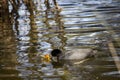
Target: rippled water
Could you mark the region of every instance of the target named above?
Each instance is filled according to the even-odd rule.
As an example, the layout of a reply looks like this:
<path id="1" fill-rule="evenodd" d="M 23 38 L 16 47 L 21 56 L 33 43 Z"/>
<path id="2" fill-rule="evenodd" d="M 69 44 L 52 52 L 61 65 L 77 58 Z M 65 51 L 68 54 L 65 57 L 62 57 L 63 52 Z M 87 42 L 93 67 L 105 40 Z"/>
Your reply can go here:
<path id="1" fill-rule="evenodd" d="M 18 12 L 13 14 L 14 15 L 11 20 L 5 17 L 4 16 L 4 21 L 0 21 L 0 76 L 0 80 L 118 80 L 120 79 L 120 75 L 114 62 L 113 57 L 111 57 L 109 49 L 107 45 L 109 41 L 113 41 L 114 46 L 118 55 L 120 55 L 120 39 L 120 35 L 119 31 L 120 27 L 120 1 L 118 0 L 58 0 L 58 3 L 61 8 L 61 11 L 54 11 L 54 7 L 50 10 L 46 9 L 43 0 L 34 0 L 35 5 L 31 4 L 34 6 L 28 8 L 24 3 L 20 0 L 20 4 L 18 10 Z M 63 50 L 64 51 L 72 49 L 81 48 L 93 48 L 98 50 L 98 54 L 95 58 L 91 58 L 83 63 L 81 64 L 75 64 L 78 62 L 72 61 L 63 61 L 60 63 L 56 63 L 42 62 L 39 56 L 40 55 L 49 53 L 53 48 L 58 48 Z M 12 14 L 12 6 L 9 6 L 9 9 Z M 2 15 L 6 16 L 7 14 Z M 11 22 L 12 24 L 9 23 Z"/>

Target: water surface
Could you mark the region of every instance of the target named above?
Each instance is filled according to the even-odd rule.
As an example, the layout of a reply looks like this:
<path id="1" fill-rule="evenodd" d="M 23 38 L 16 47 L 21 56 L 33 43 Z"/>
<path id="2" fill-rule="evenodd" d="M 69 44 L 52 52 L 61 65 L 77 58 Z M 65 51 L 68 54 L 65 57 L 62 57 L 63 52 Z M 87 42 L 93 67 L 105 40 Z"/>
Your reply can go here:
<path id="1" fill-rule="evenodd" d="M 108 41 L 112 41 L 119 57 L 120 54 L 120 43 L 119 45 L 120 39 L 120 35 L 119 31 L 120 27 L 120 0 L 58 0 L 58 3 L 62 11 L 54 11 L 54 7 L 51 3 L 51 10 L 47 9 L 44 4 L 43 0 L 34 0 L 32 6 L 28 6 L 25 2 L 20 1 L 20 5 L 15 13 L 11 5 L 9 5 L 9 13 L 13 13 L 13 15 L 9 16 L 11 14 L 1 14 L 6 17 L 0 18 L 0 75 L 0 80 L 120 80 L 120 75 L 112 57 L 111 56 L 108 46 Z M 47 62 L 41 61 L 40 55 L 44 54 L 48 54 L 53 48 L 58 48 L 64 51 L 73 49 L 86 48 L 92 48 L 98 50 L 97 54 L 98 54 L 95 58 L 91 58 L 80 64 L 76 63 L 80 61 L 61 61 L 61 63 Z"/>

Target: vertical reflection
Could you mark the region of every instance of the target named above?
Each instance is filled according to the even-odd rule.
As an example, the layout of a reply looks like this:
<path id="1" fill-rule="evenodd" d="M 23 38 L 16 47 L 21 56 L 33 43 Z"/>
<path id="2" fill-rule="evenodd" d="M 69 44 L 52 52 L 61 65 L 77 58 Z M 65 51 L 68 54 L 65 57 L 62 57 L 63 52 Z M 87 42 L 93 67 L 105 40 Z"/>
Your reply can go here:
<path id="1" fill-rule="evenodd" d="M 31 0 L 32 1 L 25 2 L 27 8 L 30 14 L 29 16 L 30 22 L 30 29 L 29 33 L 30 41 L 29 39 L 30 45 L 28 49 L 29 57 L 29 59 L 32 59 L 32 57 L 34 57 L 37 52 L 38 39 L 38 35 L 36 34 L 38 34 L 37 27 L 35 23 L 35 15 L 34 10 L 35 12 L 34 8 L 35 10 L 34 6 L 34 2 Z M 29 60 L 31 61 L 33 60 Z"/>
<path id="2" fill-rule="evenodd" d="M 16 54 L 15 56 L 16 48 L 16 44 L 15 37 L 14 33 L 12 29 L 12 23 L 10 21 L 11 18 L 10 18 L 8 6 L 8 3 L 7 0 L 5 5 L 2 5 L 1 9 L 2 8 L 4 9 L 0 12 L 2 15 L 0 18 L 1 18 L 0 21 L 0 26 L 1 24 L 0 29 L 1 35 L 0 33 L 1 41 L 0 39 L 1 43 L 0 47 L 2 47 L 0 49 L 2 50 L 0 50 L 3 55 L 0 56 L 5 56 L 0 58 L 4 59 L 0 61 L 8 60 L 6 59 L 7 57 L 9 61 L 15 62 L 16 64 Z"/>
<path id="3" fill-rule="evenodd" d="M 41 34 L 40 42 L 41 44 L 41 48 L 43 51 L 43 52 L 47 53 L 47 49 L 48 50 L 52 48 L 53 49 L 57 48 L 59 49 L 63 49 L 64 51 L 64 47 L 66 44 L 66 38 L 63 36 L 65 35 L 64 28 L 64 23 L 62 21 L 62 16 L 60 15 L 60 11 L 57 9 L 52 9 L 54 8 L 49 9 L 47 6 L 46 9 L 43 13 L 44 17 L 43 18 L 44 21 L 43 22 L 44 24 L 39 27 L 41 27 L 39 33 L 40 34 Z M 45 64 L 41 66 L 41 71 L 43 78 L 44 79 L 42 80 L 47 79 L 53 80 L 51 79 L 60 80 L 58 79 L 63 80 L 61 79 L 67 80 L 63 77 L 61 77 L 61 74 L 64 76 L 66 76 L 62 74 L 64 74 L 64 70 L 60 68 L 63 67 L 63 63 L 53 63 L 55 62 L 51 63 L 47 62 L 42 64 Z M 60 74 L 61 71 L 62 73 Z M 41 13 L 42 15 L 42 12 Z"/>
<path id="4" fill-rule="evenodd" d="M 55 17 L 55 21 L 56 21 L 58 28 L 59 26 L 59 29 L 60 33 L 59 31 L 58 36 L 61 40 L 61 42 L 62 46 L 61 44 L 60 49 L 64 50 L 64 48 L 66 45 L 67 38 L 63 36 L 65 36 L 65 32 L 64 28 L 65 30 L 64 25 L 64 21 L 63 23 L 62 18 L 60 14 L 60 11 L 56 11 Z"/>
<path id="5" fill-rule="evenodd" d="M 36 71 L 32 68 L 37 68 L 34 66 L 36 59 L 34 59 L 35 55 L 37 52 L 37 39 L 38 41 L 37 32 L 37 26 L 36 28 L 34 17 L 35 19 L 34 14 L 34 10 L 35 12 L 34 8 L 35 9 L 33 5 L 34 5 L 34 2 L 31 0 L 23 0 L 22 4 L 21 5 L 19 10 L 19 14 L 18 19 L 16 19 L 18 22 L 18 28 L 16 28 L 16 31 L 18 35 L 17 34 L 18 42 L 18 53 L 17 51 L 18 56 L 18 60 L 21 64 L 17 66 L 17 70 L 21 72 L 20 73 L 19 76 L 24 79 L 33 79 L 36 74 L 37 77 Z"/>
<path id="6" fill-rule="evenodd" d="M 62 16 L 60 14 L 61 10 L 60 9 L 56 9 L 52 8 L 51 9 L 47 8 L 45 11 L 45 21 L 44 22 L 46 26 L 47 31 L 46 29 L 47 32 L 48 30 L 47 37 L 48 37 L 50 38 L 46 41 L 51 44 L 51 48 L 53 49 L 58 48 L 64 50 L 64 46 L 66 45 L 66 37 L 64 37 L 65 33 L 64 28 L 64 24 L 62 20 Z M 45 36 L 47 35 L 42 35 Z"/>
<path id="7" fill-rule="evenodd" d="M 9 1 L 4 0 L 0 1 L 0 9 L 1 7 L 0 11 L 0 15 L 3 15 L 1 16 L 0 17 L 0 78 L 1 80 L 8 79 L 12 79 L 16 77 L 17 79 L 18 71 L 16 71 L 16 64 L 18 63 L 16 57 L 17 57 L 16 54 L 16 42 L 14 32 L 12 27 L 13 27 L 11 22 L 12 20 L 11 15 L 9 11 L 9 7 L 8 2 Z"/>

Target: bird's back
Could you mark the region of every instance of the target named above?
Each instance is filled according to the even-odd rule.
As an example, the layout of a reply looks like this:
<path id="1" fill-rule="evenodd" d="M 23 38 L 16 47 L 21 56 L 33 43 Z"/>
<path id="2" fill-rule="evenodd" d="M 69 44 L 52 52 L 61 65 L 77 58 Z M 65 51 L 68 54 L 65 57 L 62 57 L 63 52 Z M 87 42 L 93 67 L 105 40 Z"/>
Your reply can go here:
<path id="1" fill-rule="evenodd" d="M 70 51 L 69 51 L 64 54 L 64 59 L 67 60 L 80 60 L 84 59 L 89 56 L 92 56 L 90 55 L 94 52 L 93 51 L 92 49 L 74 49 Z"/>

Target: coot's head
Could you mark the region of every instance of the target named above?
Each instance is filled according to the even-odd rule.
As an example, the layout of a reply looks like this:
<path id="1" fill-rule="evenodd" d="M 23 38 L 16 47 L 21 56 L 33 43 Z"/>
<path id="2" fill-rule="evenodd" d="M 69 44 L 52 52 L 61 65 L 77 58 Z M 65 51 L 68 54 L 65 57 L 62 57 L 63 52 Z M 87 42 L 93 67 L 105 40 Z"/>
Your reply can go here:
<path id="1" fill-rule="evenodd" d="M 51 52 L 52 57 L 57 57 L 57 61 L 59 61 L 59 57 L 61 56 L 62 52 L 60 49 L 53 49 Z"/>
<path id="2" fill-rule="evenodd" d="M 62 53 L 62 51 L 58 49 L 54 49 L 51 51 L 51 55 L 54 57 L 57 57 L 61 55 Z"/>

